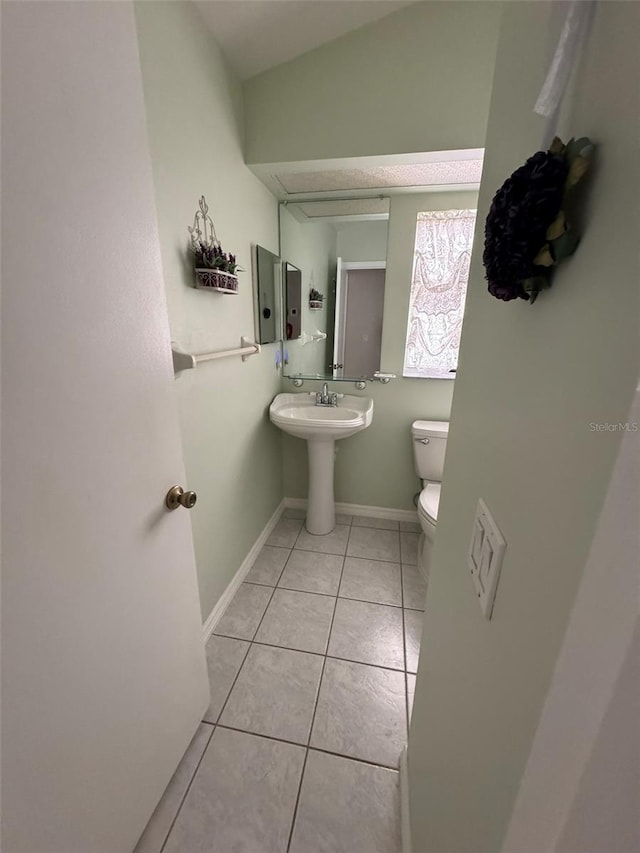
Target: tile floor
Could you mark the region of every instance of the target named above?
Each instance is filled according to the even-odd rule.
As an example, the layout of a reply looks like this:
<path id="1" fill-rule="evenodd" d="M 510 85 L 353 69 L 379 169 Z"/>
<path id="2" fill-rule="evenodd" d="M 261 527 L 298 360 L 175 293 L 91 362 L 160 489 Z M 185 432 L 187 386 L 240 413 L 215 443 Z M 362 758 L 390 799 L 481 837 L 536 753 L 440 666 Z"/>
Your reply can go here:
<path id="1" fill-rule="evenodd" d="M 406 738 L 414 691 L 426 587 L 416 566 L 419 524 L 372 518 L 339 516 L 335 530 L 327 536 L 313 536 L 304 529 L 302 511 L 286 510 L 218 624 L 206 647 L 212 698 L 203 721 L 136 848 L 135 853 L 375 853 L 400 853 L 398 764 Z"/>

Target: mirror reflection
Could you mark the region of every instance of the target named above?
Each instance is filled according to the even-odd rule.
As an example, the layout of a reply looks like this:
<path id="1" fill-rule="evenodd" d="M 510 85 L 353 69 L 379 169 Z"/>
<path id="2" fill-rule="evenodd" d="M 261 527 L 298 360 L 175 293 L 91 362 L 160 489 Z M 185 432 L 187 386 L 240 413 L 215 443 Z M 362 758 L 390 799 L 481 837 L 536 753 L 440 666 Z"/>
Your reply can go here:
<path id="1" fill-rule="evenodd" d="M 285 261 L 284 264 L 284 290 L 285 322 L 284 334 L 287 341 L 298 339 L 302 331 L 301 323 L 302 271 L 290 263 Z"/>
<path id="2" fill-rule="evenodd" d="M 256 248 L 256 270 L 255 278 L 257 297 L 258 341 L 262 344 L 272 343 L 281 339 L 278 314 L 279 296 L 281 288 L 281 258 L 259 245 Z"/>
<path id="3" fill-rule="evenodd" d="M 369 377 L 380 370 L 389 202 L 387 198 L 376 197 L 333 201 L 288 202 L 280 206 L 280 253 L 284 260 L 283 297 L 285 308 L 284 339 L 288 357 L 285 376 L 330 379 L 354 379 Z"/>
<path id="4" fill-rule="evenodd" d="M 338 258 L 336 281 L 336 304 L 334 322 L 334 346 L 332 370 L 335 378 L 354 377 L 369 377 L 381 369 L 381 355 L 385 278 L 385 269 L 382 263 L 343 262 Z"/>

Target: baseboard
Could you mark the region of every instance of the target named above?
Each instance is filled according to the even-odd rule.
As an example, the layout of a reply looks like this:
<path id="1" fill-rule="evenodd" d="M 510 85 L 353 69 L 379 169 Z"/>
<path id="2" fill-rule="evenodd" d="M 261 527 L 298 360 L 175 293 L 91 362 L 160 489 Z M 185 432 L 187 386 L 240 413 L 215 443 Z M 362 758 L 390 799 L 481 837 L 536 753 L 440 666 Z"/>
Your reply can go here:
<path id="1" fill-rule="evenodd" d="M 344 514 L 359 516 L 366 516 L 400 521 L 417 522 L 417 512 L 414 510 L 408 510 L 375 506 L 371 506 L 340 502 L 336 502 L 335 506 L 336 512 Z M 288 508 L 305 509 L 307 505 L 306 499 L 284 497 L 284 506 Z"/>
<path id="2" fill-rule="evenodd" d="M 407 751 L 407 747 L 404 747 L 400 758 L 399 771 L 400 797 L 401 840 L 402 846 L 402 853 L 412 853 L 410 814 L 409 783 Z"/>
<path id="3" fill-rule="evenodd" d="M 279 520 L 287 504 L 283 500 L 278 506 L 255 542 L 227 587 L 214 607 L 203 625 L 203 641 L 206 642 L 209 638 L 237 590 L 244 580 L 257 556 Z"/>

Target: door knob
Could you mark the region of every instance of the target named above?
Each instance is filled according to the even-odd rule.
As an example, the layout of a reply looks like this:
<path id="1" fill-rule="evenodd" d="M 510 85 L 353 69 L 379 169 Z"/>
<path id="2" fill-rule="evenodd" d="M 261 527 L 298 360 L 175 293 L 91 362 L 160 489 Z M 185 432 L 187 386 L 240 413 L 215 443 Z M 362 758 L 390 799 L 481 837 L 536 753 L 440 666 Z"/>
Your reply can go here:
<path id="1" fill-rule="evenodd" d="M 193 491 L 184 491 L 182 487 L 178 485 L 174 485 L 168 492 L 165 499 L 166 507 L 170 510 L 174 510 L 181 506 L 185 507 L 187 509 L 192 509 L 197 500 L 197 494 Z"/>

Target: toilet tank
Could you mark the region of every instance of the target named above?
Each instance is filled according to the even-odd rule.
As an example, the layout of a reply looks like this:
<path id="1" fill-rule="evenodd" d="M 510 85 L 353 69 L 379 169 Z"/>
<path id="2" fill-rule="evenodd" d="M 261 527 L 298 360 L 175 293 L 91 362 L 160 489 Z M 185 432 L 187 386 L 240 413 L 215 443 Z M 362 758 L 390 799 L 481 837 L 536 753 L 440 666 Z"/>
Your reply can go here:
<path id="1" fill-rule="evenodd" d="M 437 421 L 415 420 L 411 427 L 415 467 L 419 479 L 435 482 L 441 482 L 442 478 L 448 433 L 449 422 Z"/>

